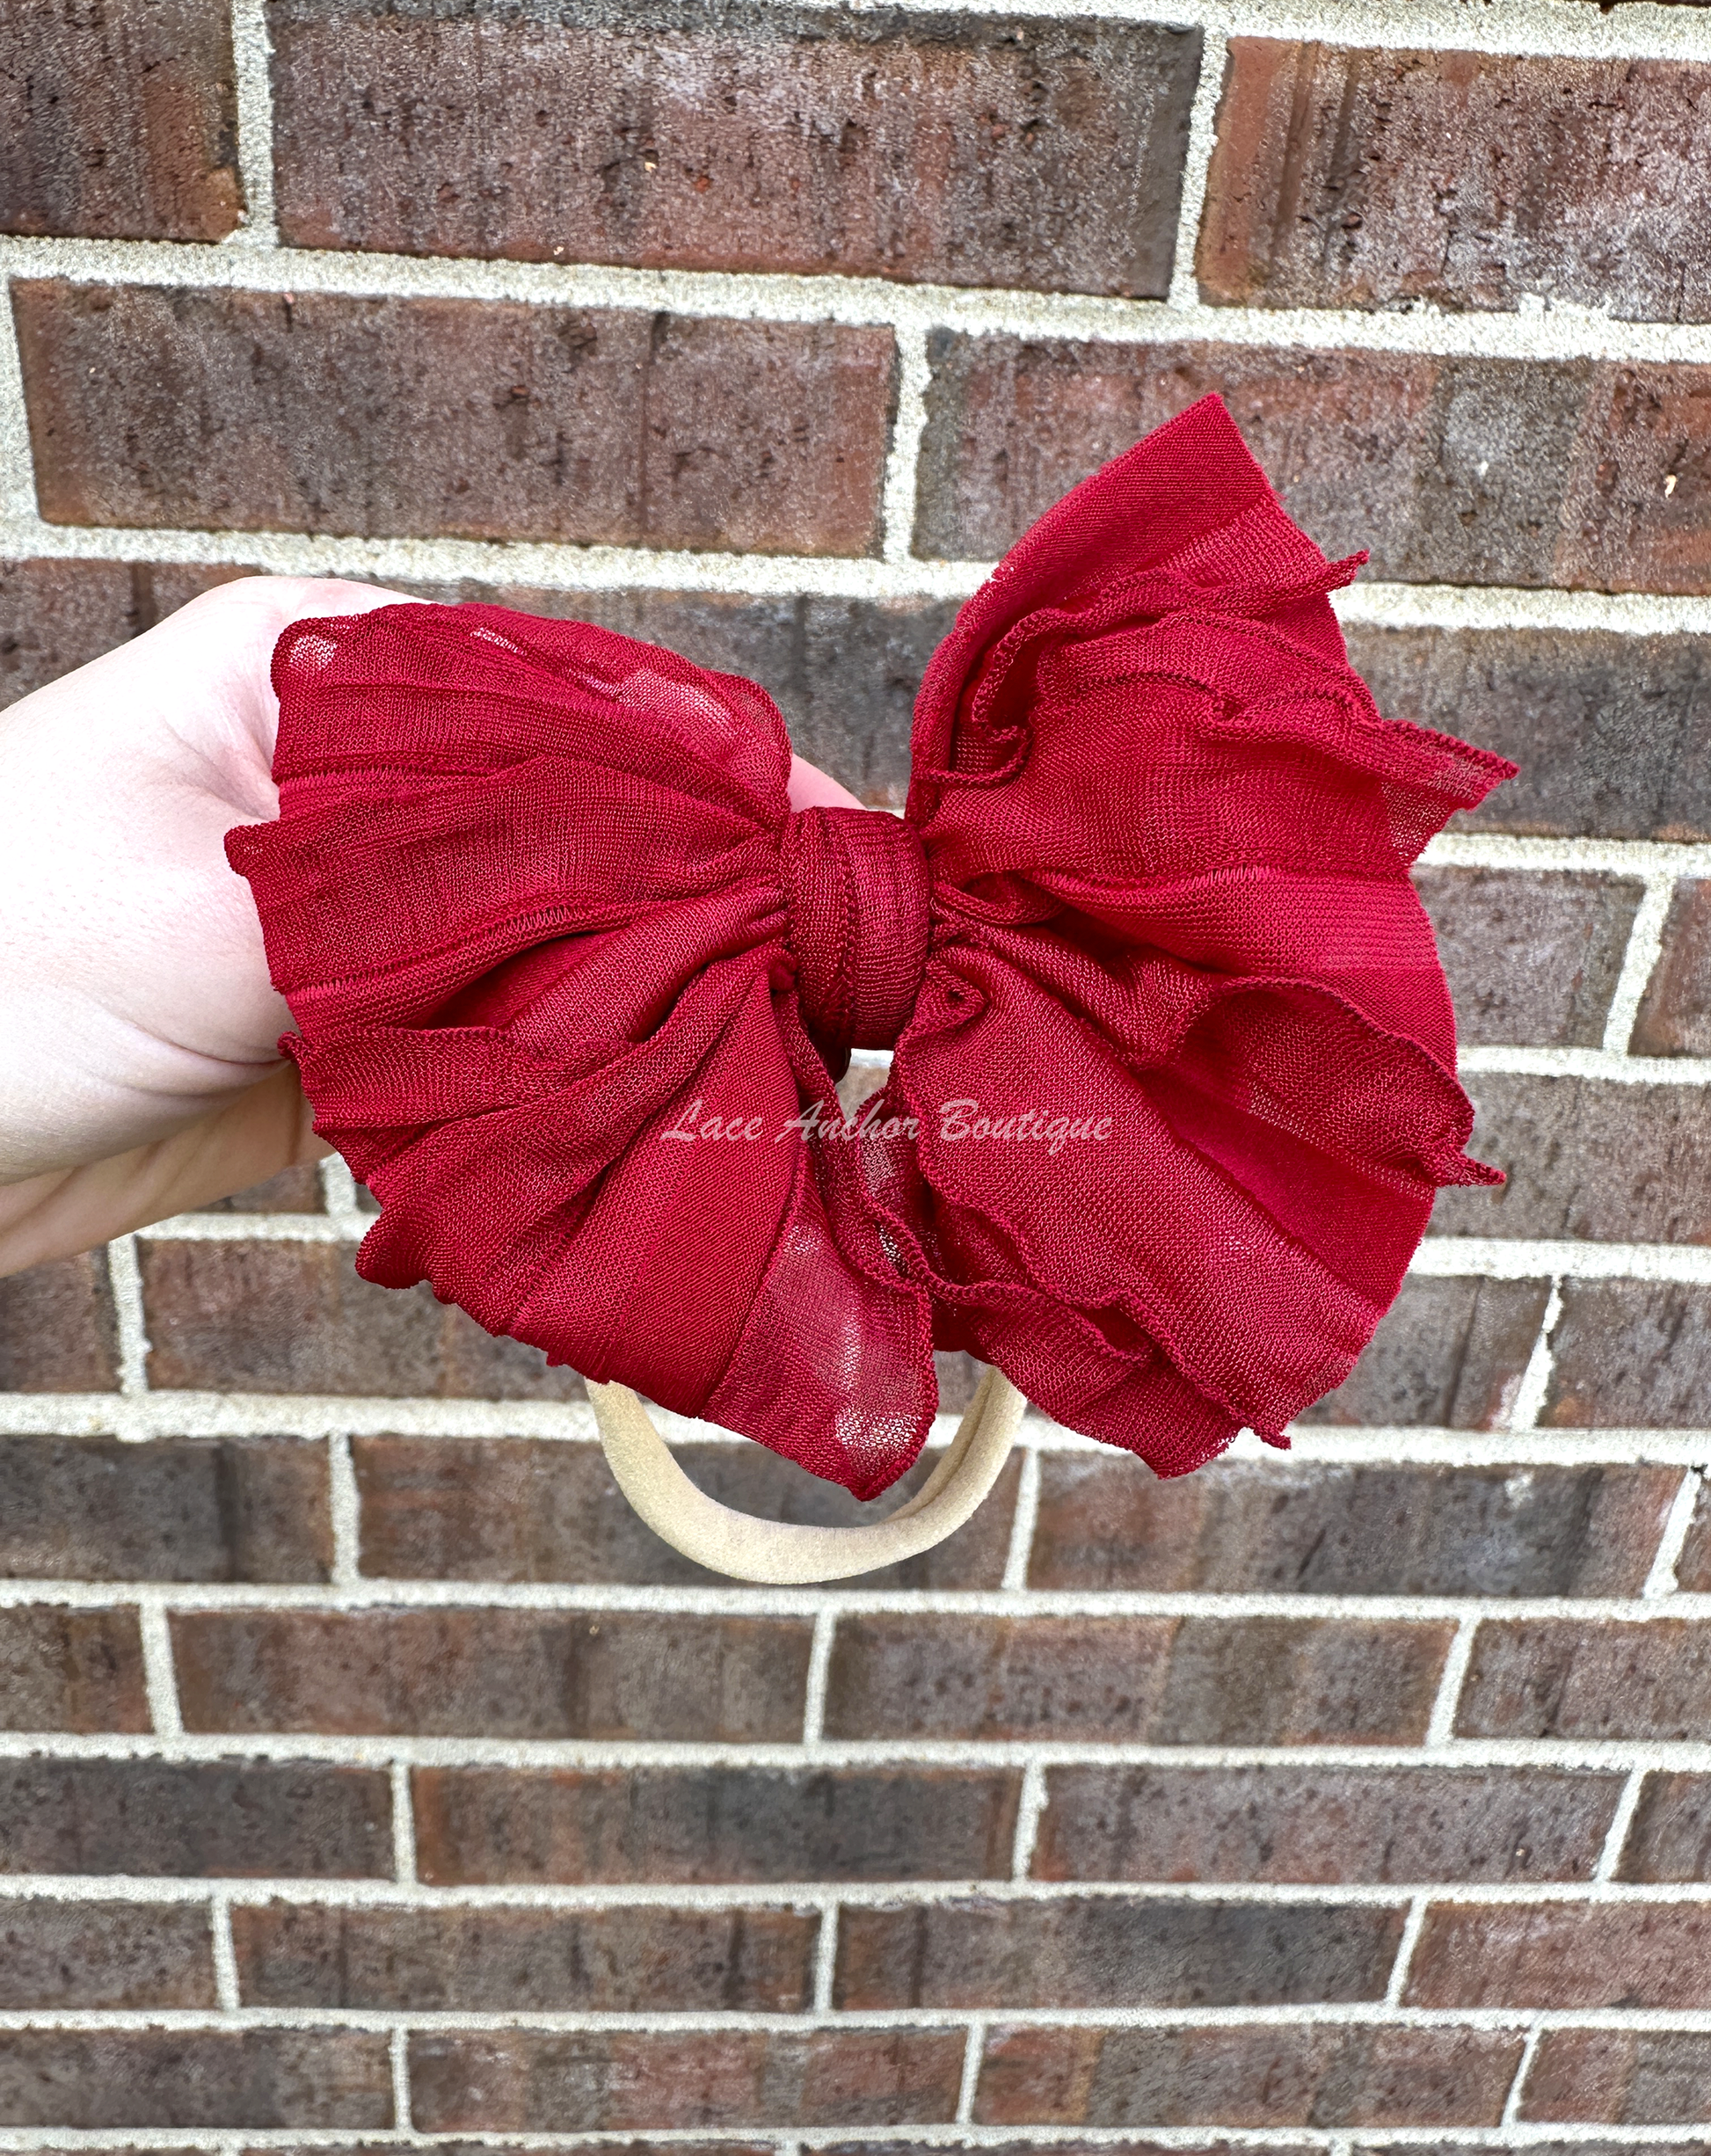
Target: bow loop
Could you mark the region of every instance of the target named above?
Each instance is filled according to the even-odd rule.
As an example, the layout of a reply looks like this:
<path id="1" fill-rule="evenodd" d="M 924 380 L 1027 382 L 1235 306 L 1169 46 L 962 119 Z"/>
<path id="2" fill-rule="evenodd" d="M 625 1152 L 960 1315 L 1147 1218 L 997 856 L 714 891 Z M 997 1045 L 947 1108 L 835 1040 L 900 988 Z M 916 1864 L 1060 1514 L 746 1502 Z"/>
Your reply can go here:
<path id="1" fill-rule="evenodd" d="M 280 822 L 231 833 L 228 855 L 252 884 L 273 973 L 302 1031 L 288 1038 L 317 1120 L 382 1201 L 358 1270 L 391 1286 L 426 1279 L 492 1330 L 754 1437 L 866 1497 L 915 1459 L 936 1407 L 934 1349 L 976 1352 L 1062 1422 L 1179 1474 L 1216 1453 L 1244 1424 L 1279 1444 L 1290 1417 L 1344 1376 L 1396 1292 L 1442 1184 L 1477 1181 L 1447 990 L 1409 865 L 1431 834 L 1513 769 L 1465 743 L 1382 718 L 1348 661 L 1327 593 L 1348 579 L 1288 519 L 1215 397 L 1183 413 L 1058 504 L 964 607 L 921 684 L 907 814 L 789 806 L 784 723 L 755 686 L 591 626 L 474 607 L 401 606 L 294 627 L 278 647 Z M 894 1047 L 888 1082 L 852 1121 L 833 1090 L 853 1048 Z"/>

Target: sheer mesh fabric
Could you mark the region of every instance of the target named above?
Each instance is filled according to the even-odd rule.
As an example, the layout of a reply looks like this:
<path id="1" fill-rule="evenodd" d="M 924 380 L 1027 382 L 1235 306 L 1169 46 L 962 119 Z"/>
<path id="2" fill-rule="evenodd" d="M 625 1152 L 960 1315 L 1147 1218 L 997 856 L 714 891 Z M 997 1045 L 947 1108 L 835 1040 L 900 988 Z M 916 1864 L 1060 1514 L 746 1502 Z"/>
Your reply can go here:
<path id="1" fill-rule="evenodd" d="M 579 1371 L 746 1433 L 867 1497 L 911 1465 L 936 1409 L 935 1345 L 992 1361 L 1057 1419 L 1177 1475 L 1214 1455 L 1244 1424 L 1277 1444 L 1289 1418 L 1344 1377 L 1396 1292 L 1440 1185 L 1499 1180 L 1463 1154 L 1473 1111 L 1454 1079 L 1454 1023 L 1431 929 L 1407 870 L 1426 838 L 1513 768 L 1457 740 L 1382 719 L 1347 659 L 1326 592 L 1348 579 L 1289 521 L 1215 397 L 1193 407 L 1065 498 L 965 607 L 921 687 L 906 828 L 871 812 L 789 811 L 787 731 L 760 688 L 609 631 L 482 607 L 403 607 L 294 626 L 278 646 L 280 820 L 230 834 L 229 856 L 251 884 L 316 1125 L 382 1201 L 357 1266 L 387 1286 L 418 1283 Z M 850 1131 L 833 1089 L 850 1048 L 896 1038 L 891 1082 Z"/>

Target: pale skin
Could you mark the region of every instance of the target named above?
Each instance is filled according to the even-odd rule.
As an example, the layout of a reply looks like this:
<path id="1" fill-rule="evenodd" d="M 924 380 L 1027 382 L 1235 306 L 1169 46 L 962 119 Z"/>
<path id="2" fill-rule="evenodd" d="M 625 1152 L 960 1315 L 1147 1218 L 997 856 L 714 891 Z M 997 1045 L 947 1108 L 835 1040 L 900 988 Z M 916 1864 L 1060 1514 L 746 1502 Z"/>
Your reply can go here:
<path id="1" fill-rule="evenodd" d="M 326 1155 L 291 1065 L 276 1050 L 290 1014 L 270 982 L 250 887 L 228 867 L 222 845 L 227 829 L 278 814 L 271 768 L 278 713 L 267 672 L 275 639 L 294 619 L 364 611 L 406 596 L 342 580 L 254 577 L 216 587 L 139 637 L 0 712 L 0 1275 L 75 1252 Z M 860 805 L 837 782 L 797 757 L 789 782 L 792 806 Z"/>

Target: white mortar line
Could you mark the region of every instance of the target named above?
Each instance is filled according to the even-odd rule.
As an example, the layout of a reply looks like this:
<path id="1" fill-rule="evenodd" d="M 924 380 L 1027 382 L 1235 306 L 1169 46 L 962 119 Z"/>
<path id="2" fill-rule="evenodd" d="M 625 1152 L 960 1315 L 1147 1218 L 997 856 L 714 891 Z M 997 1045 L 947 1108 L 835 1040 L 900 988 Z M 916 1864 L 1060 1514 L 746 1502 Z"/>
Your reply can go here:
<path id="1" fill-rule="evenodd" d="M 1027 1589 L 1030 1562 L 1037 1524 L 1040 1490 L 1040 1460 L 1038 1448 L 1031 1445 L 1018 1447 L 1019 1466 L 1015 1509 L 1001 1585 L 1005 1592 L 1020 1592 Z"/>
<path id="2" fill-rule="evenodd" d="M 1210 163 L 1215 142 L 1217 109 L 1221 95 L 1227 54 L 1227 39 L 1220 29 L 1209 25 L 1204 33 L 1199 75 L 1191 107 L 1169 300 L 1171 310 L 1184 313 L 1200 312 L 1200 300 L 1195 265 Z"/>
<path id="3" fill-rule="evenodd" d="M 1560 1280 L 1553 1278 L 1538 1333 L 1505 1418 L 1509 1428 L 1517 1432 L 1536 1427 L 1546 1400 L 1554 1367 L 1553 1335 L 1563 1308 Z"/>
<path id="4" fill-rule="evenodd" d="M 1595 1881 L 1600 1883 L 1616 1882 L 1622 1853 L 1643 1786 L 1646 1770 L 1637 1766 L 1630 1772 L 1623 1786 L 1592 1875 Z"/>
<path id="5" fill-rule="evenodd" d="M 1704 634 L 1711 615 L 1711 598 L 1649 594 L 1610 594 L 1559 589 L 1412 584 L 1364 580 L 1330 594 L 1335 611 L 1344 626 L 1477 630 L 1507 629 L 1565 633 L 1602 632 L 1632 635 Z"/>
<path id="6" fill-rule="evenodd" d="M 407 1762 L 394 1759 L 390 1771 L 394 1883 L 404 1887 L 419 1885 L 411 1768 Z"/>
<path id="7" fill-rule="evenodd" d="M 411 2150 L 604 2151 L 608 2156 L 632 2156 L 637 2147 L 728 2151 L 740 2156 L 759 2146 L 773 2156 L 799 2156 L 859 2145 L 874 2151 L 990 2149 L 1015 2156 L 1022 2150 L 1110 2148 L 1116 2156 L 1129 2156 L 1139 2146 L 1203 2156 L 1209 2145 L 1261 2156 L 1280 2148 L 1317 2152 L 1315 2156 L 1392 2156 L 1406 2149 L 1466 2149 L 1470 2152 L 1585 2148 L 1591 2156 L 1609 2156 L 1613 2145 L 1608 2127 L 1570 2124 L 1545 2129 L 1531 2123 L 1506 2128 L 1368 2129 L 1355 2141 L 1345 2130 L 1303 2127 L 1270 2129 L 1146 2127 L 1144 2145 L 1137 2142 L 1135 2128 L 907 2123 L 880 2128 L 848 2123 L 803 2130 L 781 2141 L 766 2128 L 647 2128 L 644 2142 L 634 2129 L 516 2132 L 481 2130 L 437 2135 L 390 2129 L 254 2129 L 219 2141 L 204 2131 L 163 2128 L 91 2130 L 65 2128 L 0 2130 L 0 2151 L 135 2150 L 141 2145 L 237 2156 L 247 2149 L 361 2152 L 372 2146 Z M 1701 2147 L 1703 2124 L 1623 2127 L 1620 2149 Z"/>
<path id="8" fill-rule="evenodd" d="M 1567 1621 L 1648 1625 L 1678 1620 L 1711 1623 L 1711 1592 L 1678 1593 L 1667 1599 L 1594 1595 L 1489 1596 L 1482 1593 L 1271 1592 L 1257 1590 L 1035 1589 L 1023 1602 L 1002 1589 L 859 1589 L 842 1583 L 752 1590 L 742 1586 L 604 1585 L 577 1582 L 490 1582 L 452 1579 L 377 1579 L 366 1576 L 350 1589 L 323 1584 L 78 1582 L 55 1578 L 0 1578 L 0 1608 L 45 1606 L 98 1610 L 135 1604 L 141 1610 L 386 1619 L 416 1612 L 624 1614 L 640 1620 L 677 1617 L 769 1620 L 797 1633 L 811 1623 L 823 1653 L 838 1617 L 955 1618 L 1029 1624 L 1051 1621 L 1249 1620 L 1319 1625 L 1330 1621 L 1368 1629 L 1396 1624 Z M 805 1709 L 805 1727 L 819 1722 L 812 1700 Z M 811 1686 L 824 1681 L 811 1669 Z"/>
<path id="9" fill-rule="evenodd" d="M 1423 1742 L 1429 1750 L 1439 1751 L 1449 1744 L 1454 1737 L 1456 1715 L 1480 1620 L 1478 1616 L 1467 1616 L 1461 1620 L 1449 1645 Z"/>
<path id="10" fill-rule="evenodd" d="M 327 1439 L 330 1518 L 332 1548 L 330 1584 L 343 1589 L 358 1585 L 360 1577 L 360 1494 L 353 1468 L 349 1434 L 335 1431 Z"/>
<path id="11" fill-rule="evenodd" d="M 1394 2007 L 1402 2004 L 1413 1956 L 1423 1927 L 1428 1903 L 1427 1893 L 1416 1893 L 1409 1904 L 1385 1994 L 1385 2005 Z"/>
<path id="12" fill-rule="evenodd" d="M 1603 1047 L 1608 1054 L 1627 1056 L 1640 1005 L 1661 953 L 1665 926 L 1675 888 L 1673 878 L 1654 876 L 1647 884 L 1642 900 L 1634 917 L 1624 958 L 1606 1020 Z"/>
<path id="13" fill-rule="evenodd" d="M 38 521 L 38 507 L 20 360 L 10 295 L 4 276 L 0 278 L 0 524 L 14 519 Z"/>
<path id="14" fill-rule="evenodd" d="M 242 2004 L 229 1899 L 216 1892 L 209 1902 L 211 1943 L 217 2003 L 223 2011 L 236 2012 Z"/>
<path id="15" fill-rule="evenodd" d="M 972 2122 L 987 2030 L 986 2020 L 978 2015 L 968 2023 L 957 2100 L 954 2116 L 955 2123 L 965 2124 Z"/>
<path id="16" fill-rule="evenodd" d="M 230 23 L 236 78 L 238 164 L 246 205 L 244 221 L 227 242 L 259 249 L 278 246 L 273 182 L 273 122 L 270 68 L 271 48 L 266 20 L 265 0 L 231 0 Z"/>
<path id="17" fill-rule="evenodd" d="M 839 1908 L 836 1900 L 830 1900 L 821 1908 L 816 1943 L 813 1977 L 812 2004 L 815 2014 L 830 2014 L 834 2010 Z"/>
<path id="18" fill-rule="evenodd" d="M 1501 2124 L 1506 2128 L 1514 2125 L 1518 2121 L 1519 2109 L 1540 2038 L 1540 2030 L 1534 2027 L 1526 2032 L 1501 2116 Z"/>
<path id="19" fill-rule="evenodd" d="M 149 1393 L 147 1363 L 151 1344 L 147 1336 L 142 1285 L 135 1237 L 127 1235 L 111 1241 L 106 1246 L 110 1281 L 114 1304 L 119 1353 L 120 1393 L 127 1402 L 140 1400 Z M 117 1433 L 127 1436 L 132 1433 L 127 1428 Z"/>
<path id="20" fill-rule="evenodd" d="M 151 1599 L 142 1602 L 137 1610 L 147 1700 L 152 1728 L 158 1737 L 171 1737 L 183 1735 L 168 1617 L 163 1604 Z"/>
<path id="21" fill-rule="evenodd" d="M 308 1761 L 387 1772 L 395 1758 L 415 1766 L 589 1773 L 704 1772 L 710 1769 L 807 1774 L 844 1770 L 1001 1771 L 1030 1766 L 1198 1774 L 1236 1772 L 1431 1775 L 1497 1769 L 1626 1773 L 1636 1766 L 1681 1774 L 1711 1774 L 1711 1737 L 1461 1737 L 1428 1752 L 1418 1743 L 1211 1745 L 1121 1739 L 1084 1740 L 937 1739 L 907 1736 L 822 1743 L 817 1746 L 681 1740 L 523 1739 L 480 1735 L 421 1737 L 276 1731 L 159 1734 L 0 1731 L 0 1759 L 37 1759 L 49 1744 L 57 1760 L 149 1761 L 193 1765 L 234 1759 Z M 383 1883 L 372 1891 L 390 1895 L 395 1888 Z"/>
<path id="22" fill-rule="evenodd" d="M 911 560 L 916 508 L 917 468 L 921 443 L 927 422 L 926 398 L 930 381 L 925 329 L 917 324 L 897 329 L 897 407 L 886 465 L 882 494 L 883 557 L 887 564 L 906 565 Z"/>
<path id="23" fill-rule="evenodd" d="M 1015 1881 L 1029 1878 L 1038 1840 L 1040 1819 L 1050 1796 L 1044 1767 L 1037 1761 L 1030 1761 L 1024 1769 L 1019 1794 L 1016 1821 L 1012 1850 L 1011 1876 Z"/>
<path id="24" fill-rule="evenodd" d="M 344 1227 L 364 1233 L 374 1224 L 375 1215 L 364 1213 L 357 1203 L 355 1181 L 349 1168 L 341 1156 L 334 1153 L 318 1163 L 318 1177 L 326 1215 Z"/>
<path id="25" fill-rule="evenodd" d="M 805 1684 L 802 1740 L 805 1745 L 815 1745 L 822 1741 L 826 1691 L 839 1604 L 829 1602 L 820 1606 L 815 1617 Z"/>
<path id="26" fill-rule="evenodd" d="M 1502 1045 L 1462 1048 L 1458 1058 L 1458 1073 L 1464 1077 L 1490 1073 L 1544 1077 L 1573 1077 L 1617 1084 L 1669 1086 L 1693 1088 L 1711 1084 L 1711 1059 L 1641 1057 L 1584 1048 L 1521 1048 Z"/>
<path id="27" fill-rule="evenodd" d="M 404 2133 L 412 2130 L 411 2098 L 409 2072 L 408 2031 L 402 2026 L 392 2030 L 389 2045 L 396 2127 Z"/>
<path id="28" fill-rule="evenodd" d="M 1540 838 L 1497 834 L 1445 833 L 1432 838 L 1420 856 L 1423 865 L 1554 872 L 1601 873 L 1642 878 L 1711 878 L 1711 846 L 1581 838 Z"/>
<path id="29" fill-rule="evenodd" d="M 1678 1597 L 1678 1569 L 1685 1543 L 1694 1517 L 1703 1480 L 1701 1471 L 1690 1468 L 1683 1476 L 1664 1525 L 1650 1570 L 1642 1590 L 1643 1599 L 1653 1599 Z"/>

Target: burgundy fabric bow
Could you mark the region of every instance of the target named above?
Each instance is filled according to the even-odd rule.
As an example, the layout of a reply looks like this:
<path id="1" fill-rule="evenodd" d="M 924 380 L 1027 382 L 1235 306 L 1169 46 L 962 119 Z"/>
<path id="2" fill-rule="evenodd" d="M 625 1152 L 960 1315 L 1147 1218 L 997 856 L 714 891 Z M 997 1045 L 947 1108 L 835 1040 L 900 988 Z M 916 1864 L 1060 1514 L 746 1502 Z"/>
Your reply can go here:
<path id="1" fill-rule="evenodd" d="M 1473 1113 L 1455 1079 L 1453 1019 L 1431 929 L 1407 872 L 1425 839 L 1515 768 L 1460 741 L 1382 718 L 1351 667 L 1327 596 L 1358 564 L 1331 564 L 1286 517 L 1218 399 L 1205 399 L 1080 486 L 1028 533 L 961 612 L 920 691 L 906 814 L 787 806 L 790 744 L 778 710 L 756 686 L 601 629 L 477 606 L 403 607 L 295 625 L 278 645 L 280 820 L 229 834 L 230 863 L 252 883 L 273 973 L 301 1031 L 284 1038 L 325 1135 L 383 1204 L 356 1263 L 368 1280 L 434 1292 L 579 1371 L 745 1433 L 868 1497 L 914 1460 L 936 1407 L 933 1348 L 972 1351 L 1067 1426 L 1138 1452 L 1162 1475 L 1191 1470 L 1246 1424 L 1276 1444 L 1290 1417 L 1345 1376 L 1398 1288 L 1439 1185 L 1501 1180 L 1462 1154 Z M 896 1045 L 888 1084 L 850 1130 L 833 1088 L 851 1048 Z"/>

